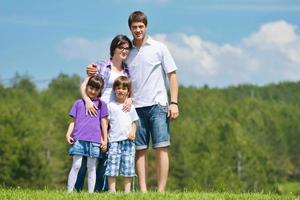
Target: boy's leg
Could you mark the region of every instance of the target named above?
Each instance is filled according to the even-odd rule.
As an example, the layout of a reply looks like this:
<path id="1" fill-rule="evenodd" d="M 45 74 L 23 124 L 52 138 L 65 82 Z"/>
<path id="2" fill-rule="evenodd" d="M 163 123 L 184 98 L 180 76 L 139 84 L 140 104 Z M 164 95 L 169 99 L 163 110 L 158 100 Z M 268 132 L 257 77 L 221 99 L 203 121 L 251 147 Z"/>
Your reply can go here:
<path id="1" fill-rule="evenodd" d="M 138 178 L 139 185 L 140 189 L 140 191 L 144 193 L 147 192 L 147 186 L 146 182 L 148 171 L 148 162 L 147 149 L 142 149 L 144 150 L 137 150 L 136 153 L 136 167 Z"/>
<path id="2" fill-rule="evenodd" d="M 108 178 L 109 193 L 110 192 L 115 192 L 116 190 L 116 184 L 115 177 L 119 175 L 119 169 L 121 157 L 121 151 L 120 147 L 119 142 L 113 142 L 109 143 L 109 149 L 107 159 L 107 165 L 106 169 L 105 174 Z"/>
<path id="3" fill-rule="evenodd" d="M 86 169 L 87 157 L 84 156 L 82 159 L 82 163 L 80 169 L 78 173 L 76 182 L 75 187 L 76 191 L 79 192 L 83 189 L 85 175 L 86 173 Z"/>
<path id="4" fill-rule="evenodd" d="M 105 178 L 105 173 L 107 162 L 106 164 L 107 158 L 107 154 L 102 152 L 102 157 L 98 159 L 98 163 L 96 171 L 96 179 L 95 192 L 108 191 L 108 181 L 106 177 Z"/>
<path id="5" fill-rule="evenodd" d="M 108 178 L 109 192 L 116 192 L 116 178 L 112 176 L 109 176 Z"/>
<path id="6" fill-rule="evenodd" d="M 134 142 L 130 141 L 131 140 L 127 140 L 120 142 L 121 144 L 122 153 L 121 158 L 121 168 L 120 173 L 124 178 L 124 191 L 125 193 L 129 193 L 131 190 L 131 183 L 132 177 L 136 176 L 135 169 L 135 146 Z"/>
<path id="7" fill-rule="evenodd" d="M 71 169 L 68 176 L 68 181 L 67 188 L 68 192 L 73 192 L 77 177 L 78 173 L 82 163 L 82 156 L 76 155 L 74 155 L 73 158 L 72 168 Z"/>
<path id="8" fill-rule="evenodd" d="M 131 192 L 131 185 L 132 177 L 124 177 L 124 192 L 127 193 Z"/>
<path id="9" fill-rule="evenodd" d="M 165 190 L 166 185 L 168 176 L 169 166 L 169 160 L 167 148 L 157 148 L 156 150 L 155 148 L 156 156 L 156 172 L 157 176 L 158 192 L 164 192 Z"/>
<path id="10" fill-rule="evenodd" d="M 96 179 L 96 159 L 98 158 L 94 158 L 88 157 L 87 160 L 88 179 L 88 191 L 89 193 L 93 193 L 94 191 Z"/>

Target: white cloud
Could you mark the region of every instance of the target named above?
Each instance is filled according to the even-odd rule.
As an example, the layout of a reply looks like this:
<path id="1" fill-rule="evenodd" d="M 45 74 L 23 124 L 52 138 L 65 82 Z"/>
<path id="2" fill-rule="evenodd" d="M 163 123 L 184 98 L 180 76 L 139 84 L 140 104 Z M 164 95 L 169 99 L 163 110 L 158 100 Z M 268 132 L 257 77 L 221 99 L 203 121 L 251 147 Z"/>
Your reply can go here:
<path id="1" fill-rule="evenodd" d="M 172 53 L 179 68 L 178 75 L 182 84 L 187 85 L 200 85 L 207 84 L 211 86 L 215 86 L 222 87 L 235 84 L 249 83 L 262 85 L 274 82 L 290 80 L 300 80 L 300 37 L 296 32 L 296 27 L 282 20 L 263 24 L 259 30 L 248 37 L 240 40 L 238 44 L 227 44 L 221 45 L 211 42 L 203 40 L 200 36 L 194 35 L 188 35 L 181 33 L 176 33 L 168 35 L 164 34 L 155 35 L 154 38 L 163 42 L 167 45 Z"/>
<path id="2" fill-rule="evenodd" d="M 238 43 L 232 44 L 219 44 L 202 39 L 200 35 L 188 35 L 183 33 L 163 34 L 157 34 L 152 37 L 166 44 L 170 50 L 178 66 L 178 76 L 181 84 L 200 86 L 207 84 L 213 87 L 222 87 L 239 84 L 248 83 L 261 85 L 276 82 L 289 80 L 293 81 L 300 80 L 300 37 L 296 31 L 296 27 L 282 20 L 264 24 L 255 32 L 246 37 L 241 39 Z M 72 37 L 64 40 L 59 48 L 60 53 L 67 59 L 80 59 L 88 62 L 107 57 L 110 41 L 110 39 L 100 40 L 91 40 L 79 37 Z"/>
<path id="3" fill-rule="evenodd" d="M 61 55 L 65 58 L 69 60 L 83 60 L 87 62 L 91 62 L 109 55 L 109 43 L 106 41 L 103 42 L 95 40 L 90 40 L 86 38 L 80 37 L 71 37 L 63 40 L 61 45 L 59 46 L 58 50 Z"/>

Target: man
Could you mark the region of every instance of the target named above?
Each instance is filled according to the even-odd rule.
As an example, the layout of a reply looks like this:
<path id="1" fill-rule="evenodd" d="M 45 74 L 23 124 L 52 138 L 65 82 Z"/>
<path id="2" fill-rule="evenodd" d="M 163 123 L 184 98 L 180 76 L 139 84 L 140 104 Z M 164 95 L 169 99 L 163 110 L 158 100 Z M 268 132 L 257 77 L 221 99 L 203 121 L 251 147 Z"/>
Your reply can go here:
<path id="1" fill-rule="evenodd" d="M 146 183 L 148 164 L 147 151 L 150 137 L 152 141 L 152 146 L 155 150 L 156 158 L 156 171 L 158 188 L 158 192 L 164 192 L 167 182 L 169 167 L 169 158 L 167 148 L 170 144 L 169 123 L 169 118 L 173 119 L 177 118 L 179 114 L 178 103 L 178 83 L 176 73 L 177 68 L 173 59 L 169 51 L 165 45 L 151 38 L 147 33 L 147 17 L 142 11 L 135 11 L 129 16 L 128 23 L 130 29 L 133 37 L 133 46 L 126 61 L 129 71 L 130 77 L 132 81 L 132 99 L 140 119 L 138 123 L 138 128 L 136 136 L 136 166 L 140 188 L 141 192 L 147 192 L 147 187 Z M 167 90 L 168 92 L 167 78 L 169 80 L 170 100 L 170 104 L 168 101 Z"/>

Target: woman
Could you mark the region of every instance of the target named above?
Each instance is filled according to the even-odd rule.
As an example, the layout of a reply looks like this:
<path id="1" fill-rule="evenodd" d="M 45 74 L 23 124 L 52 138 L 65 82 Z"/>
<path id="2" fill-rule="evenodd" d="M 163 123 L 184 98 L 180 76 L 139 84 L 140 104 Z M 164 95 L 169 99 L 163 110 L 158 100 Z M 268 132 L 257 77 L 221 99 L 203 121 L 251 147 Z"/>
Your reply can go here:
<path id="1" fill-rule="evenodd" d="M 126 58 L 127 59 L 129 52 L 132 47 L 132 44 L 128 37 L 124 35 L 118 35 L 113 38 L 110 47 L 110 59 L 104 60 L 91 64 L 87 66 L 88 71 L 92 73 L 87 75 L 90 76 L 96 73 L 102 78 L 104 79 L 104 86 L 101 92 L 101 100 L 107 103 L 113 100 L 114 96 L 113 87 L 113 82 L 120 76 L 125 76 L 129 77 L 128 69 L 125 63 Z M 105 168 L 104 164 L 106 160 L 106 153 L 102 153 L 102 158 L 99 158 L 98 166 L 97 171 L 97 179 L 95 189 L 95 191 L 107 190 L 107 182 L 104 177 Z M 86 104 L 86 113 L 90 115 L 96 116 L 97 112 L 95 111 L 99 108 L 95 105 L 86 94 L 86 84 L 89 78 L 87 77 L 81 86 L 81 90 L 82 96 Z M 86 173 L 86 165 L 82 164 L 77 180 L 75 187 L 77 191 L 81 190 L 83 186 L 85 173 Z M 132 103 L 131 99 L 127 98 L 124 104 L 123 111 L 129 111 Z M 86 158 L 82 161 L 85 162 Z"/>

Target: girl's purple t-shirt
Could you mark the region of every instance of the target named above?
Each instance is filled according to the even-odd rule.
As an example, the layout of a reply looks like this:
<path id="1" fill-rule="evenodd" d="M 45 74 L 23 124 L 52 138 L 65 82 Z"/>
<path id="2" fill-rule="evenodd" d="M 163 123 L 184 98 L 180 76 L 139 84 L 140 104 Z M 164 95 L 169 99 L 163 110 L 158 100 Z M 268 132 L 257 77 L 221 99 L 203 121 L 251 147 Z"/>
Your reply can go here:
<path id="1" fill-rule="evenodd" d="M 69 113 L 70 116 L 74 118 L 75 124 L 72 136 L 75 140 L 89 141 L 91 142 L 100 143 L 101 133 L 101 118 L 109 116 L 108 115 L 108 111 L 107 106 L 105 102 L 101 101 L 101 109 L 98 108 L 97 112 L 97 116 L 89 116 L 91 115 L 85 113 L 85 103 L 83 99 L 78 99 L 73 105 Z M 99 103 L 98 99 L 93 101 L 96 106 L 98 107 L 98 103 Z"/>

